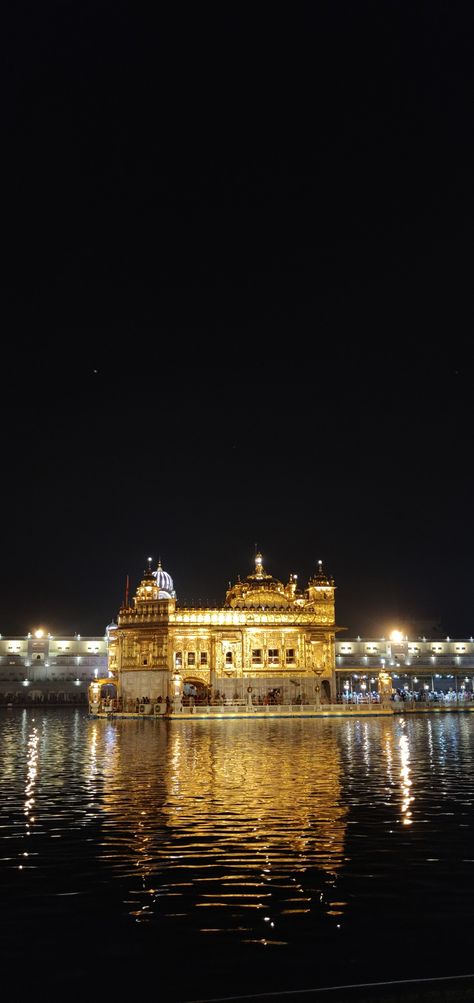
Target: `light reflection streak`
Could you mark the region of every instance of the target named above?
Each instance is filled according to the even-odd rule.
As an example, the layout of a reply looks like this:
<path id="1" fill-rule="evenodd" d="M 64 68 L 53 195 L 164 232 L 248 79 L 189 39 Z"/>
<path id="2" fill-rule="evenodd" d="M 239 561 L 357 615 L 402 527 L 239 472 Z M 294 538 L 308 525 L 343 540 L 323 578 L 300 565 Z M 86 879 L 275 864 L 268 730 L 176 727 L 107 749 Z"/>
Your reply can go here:
<path id="1" fill-rule="evenodd" d="M 412 824 L 412 812 L 410 806 L 414 800 L 414 798 L 411 792 L 412 784 L 410 777 L 410 753 L 409 742 L 407 734 L 403 733 L 400 737 L 399 744 L 401 763 L 401 768 L 400 772 L 402 793 L 401 809 L 402 819 L 402 824 L 408 826 Z"/>
<path id="2" fill-rule="evenodd" d="M 370 772 L 370 746 L 369 729 L 369 725 L 367 721 L 364 721 L 362 729 L 362 744 L 364 764 L 365 764 L 367 773 L 368 775 Z"/>
<path id="3" fill-rule="evenodd" d="M 391 732 L 387 731 L 385 737 L 385 742 L 384 746 L 386 761 L 386 765 L 387 775 L 390 786 L 394 785 L 393 784 L 393 752 L 392 748 L 393 736 Z"/>
<path id="4" fill-rule="evenodd" d="M 31 835 L 31 825 L 35 822 L 34 811 L 36 785 L 38 773 L 39 747 L 39 735 L 36 727 L 32 727 L 27 743 L 27 758 L 26 763 L 27 769 L 25 789 L 25 794 L 24 809 L 26 833 L 27 836 Z M 19 865 L 19 869 L 22 869 L 22 865 Z"/>
<path id="5" fill-rule="evenodd" d="M 430 766 L 433 770 L 434 764 L 434 756 L 433 737 L 433 733 L 432 724 L 431 720 L 427 720 L 427 724 L 428 742 Z"/>

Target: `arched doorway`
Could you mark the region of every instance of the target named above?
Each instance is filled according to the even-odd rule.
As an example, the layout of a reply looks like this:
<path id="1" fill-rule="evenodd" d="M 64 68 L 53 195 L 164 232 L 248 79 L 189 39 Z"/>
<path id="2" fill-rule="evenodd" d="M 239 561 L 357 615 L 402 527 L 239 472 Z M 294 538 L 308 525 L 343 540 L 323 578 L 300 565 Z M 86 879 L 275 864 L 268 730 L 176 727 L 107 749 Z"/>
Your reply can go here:
<path id="1" fill-rule="evenodd" d="M 117 688 L 115 681 L 108 678 L 106 679 L 96 679 L 90 683 L 88 690 L 89 704 L 89 710 L 95 712 L 102 711 L 111 712 L 118 709 Z"/>
<path id="2" fill-rule="evenodd" d="M 326 704 L 331 704 L 331 698 L 330 681 L 325 679 L 326 680 L 322 680 L 321 687 L 321 703 Z"/>
<path id="3" fill-rule="evenodd" d="M 186 677 L 183 684 L 183 706 L 206 705 L 209 701 L 209 686 L 201 680 L 194 677 Z"/>

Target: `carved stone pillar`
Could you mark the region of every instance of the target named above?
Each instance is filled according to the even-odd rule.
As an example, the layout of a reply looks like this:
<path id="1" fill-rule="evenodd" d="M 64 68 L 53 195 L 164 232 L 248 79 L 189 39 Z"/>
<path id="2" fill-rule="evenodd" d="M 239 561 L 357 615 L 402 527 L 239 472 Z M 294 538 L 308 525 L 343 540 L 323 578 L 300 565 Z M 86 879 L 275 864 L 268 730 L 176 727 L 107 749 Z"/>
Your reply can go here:
<path id="1" fill-rule="evenodd" d="M 172 697 L 174 710 L 178 712 L 182 710 L 183 679 L 182 675 L 178 672 L 174 672 L 172 679 Z"/>

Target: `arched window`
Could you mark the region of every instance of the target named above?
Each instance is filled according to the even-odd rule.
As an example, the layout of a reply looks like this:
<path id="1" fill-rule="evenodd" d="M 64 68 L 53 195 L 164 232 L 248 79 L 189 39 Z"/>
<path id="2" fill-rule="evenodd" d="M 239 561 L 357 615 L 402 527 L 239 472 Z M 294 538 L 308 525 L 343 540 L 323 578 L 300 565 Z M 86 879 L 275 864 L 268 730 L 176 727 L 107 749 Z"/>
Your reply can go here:
<path id="1" fill-rule="evenodd" d="M 226 664 L 232 664 L 233 660 L 233 655 L 231 651 L 227 651 L 226 653 L 225 660 Z"/>

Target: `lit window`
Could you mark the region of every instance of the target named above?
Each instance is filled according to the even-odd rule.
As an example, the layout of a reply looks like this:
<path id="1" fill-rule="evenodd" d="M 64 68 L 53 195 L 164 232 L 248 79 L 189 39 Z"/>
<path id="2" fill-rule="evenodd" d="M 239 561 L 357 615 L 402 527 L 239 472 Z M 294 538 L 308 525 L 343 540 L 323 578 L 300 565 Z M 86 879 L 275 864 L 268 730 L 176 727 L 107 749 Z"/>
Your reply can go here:
<path id="1" fill-rule="evenodd" d="M 262 650 L 260 649 L 253 649 L 252 652 L 252 663 L 254 664 L 263 662 L 262 661 Z"/>
<path id="2" fill-rule="evenodd" d="M 294 649 L 286 649 L 286 663 L 289 664 L 294 663 L 295 659 L 295 656 Z"/>
<path id="3" fill-rule="evenodd" d="M 203 665 L 207 665 L 207 660 L 208 662 L 207 656 L 207 652 L 201 652 L 200 655 L 200 664 Z"/>
<path id="4" fill-rule="evenodd" d="M 232 652 L 227 650 L 225 660 L 226 664 L 232 664 L 233 658 Z"/>
<path id="5" fill-rule="evenodd" d="M 177 668 L 182 666 L 182 652 L 179 652 L 175 653 L 175 665 Z"/>
<path id="6" fill-rule="evenodd" d="M 195 654 L 194 652 L 188 652 L 187 657 L 187 662 L 188 666 L 194 666 L 195 664 L 196 659 Z"/>
<path id="7" fill-rule="evenodd" d="M 269 664 L 277 664 L 279 661 L 279 653 L 278 649 L 268 649 L 268 660 Z"/>

